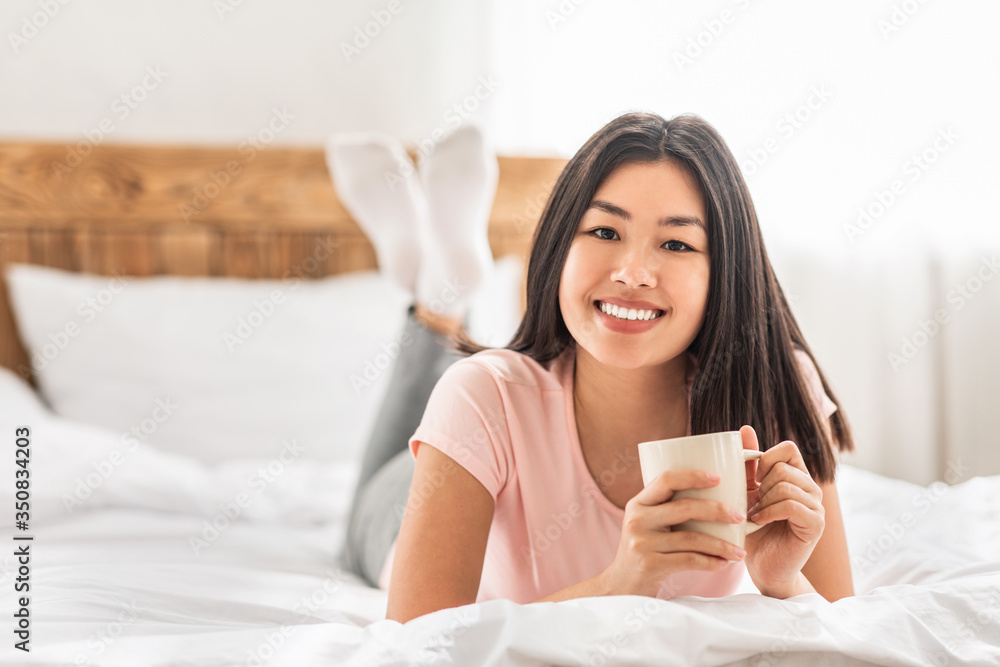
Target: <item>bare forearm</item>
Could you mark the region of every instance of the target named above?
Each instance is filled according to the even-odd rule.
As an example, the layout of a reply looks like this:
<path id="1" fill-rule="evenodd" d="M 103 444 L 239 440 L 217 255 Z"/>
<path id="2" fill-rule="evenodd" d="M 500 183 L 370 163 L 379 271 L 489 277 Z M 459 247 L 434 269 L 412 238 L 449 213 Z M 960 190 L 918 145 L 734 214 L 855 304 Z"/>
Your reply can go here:
<path id="1" fill-rule="evenodd" d="M 554 602 L 589 597 L 605 596 L 609 594 L 601 574 L 592 578 L 588 579 L 555 592 L 549 595 L 534 601 L 535 602 Z"/>
<path id="2" fill-rule="evenodd" d="M 778 587 L 772 590 L 766 589 L 760 589 L 762 595 L 779 599 L 785 599 L 799 595 L 811 593 L 818 593 L 805 576 L 800 572 L 797 577 L 790 585 L 786 586 Z"/>

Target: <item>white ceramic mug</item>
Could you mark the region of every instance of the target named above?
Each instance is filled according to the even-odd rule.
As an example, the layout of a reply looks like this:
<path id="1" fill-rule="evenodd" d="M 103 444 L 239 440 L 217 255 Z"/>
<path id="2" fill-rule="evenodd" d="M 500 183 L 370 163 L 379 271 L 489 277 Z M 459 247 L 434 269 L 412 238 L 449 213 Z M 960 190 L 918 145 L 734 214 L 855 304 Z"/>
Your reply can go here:
<path id="1" fill-rule="evenodd" d="M 700 470 L 719 474 L 721 478 L 717 485 L 709 488 L 681 490 L 674 493 L 674 498 L 700 498 L 720 501 L 734 508 L 745 516 L 747 511 L 746 461 L 759 459 L 763 452 L 743 449 L 741 434 L 737 431 L 730 431 L 639 443 L 638 450 L 644 487 L 664 471 L 683 469 Z M 747 521 L 737 524 L 710 521 L 690 520 L 674 526 L 675 530 L 689 530 L 718 537 L 742 548 L 747 535 L 763 526 Z"/>

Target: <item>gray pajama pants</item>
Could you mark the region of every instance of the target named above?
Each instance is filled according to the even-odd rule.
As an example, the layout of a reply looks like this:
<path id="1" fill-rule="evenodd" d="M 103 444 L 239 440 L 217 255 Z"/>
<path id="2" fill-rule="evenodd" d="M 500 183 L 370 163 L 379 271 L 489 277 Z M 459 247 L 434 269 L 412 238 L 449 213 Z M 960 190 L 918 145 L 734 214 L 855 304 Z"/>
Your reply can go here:
<path id="1" fill-rule="evenodd" d="M 432 389 L 446 369 L 463 356 L 443 345 L 444 338 L 417 322 L 412 305 L 408 312 L 403 340 L 409 340 L 410 344 L 402 346 L 391 376 L 389 386 L 365 450 L 358 483 L 352 503 L 343 550 L 339 556 L 340 566 L 358 575 L 375 587 L 389 551 L 398 534 L 414 470 L 414 461 L 408 449 L 408 441 L 419 425 Z"/>

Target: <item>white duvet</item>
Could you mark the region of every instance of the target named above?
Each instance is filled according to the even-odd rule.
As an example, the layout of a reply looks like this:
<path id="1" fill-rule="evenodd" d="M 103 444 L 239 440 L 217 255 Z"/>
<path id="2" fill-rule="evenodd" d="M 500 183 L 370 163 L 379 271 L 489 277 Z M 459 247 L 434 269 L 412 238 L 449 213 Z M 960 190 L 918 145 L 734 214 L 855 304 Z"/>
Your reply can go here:
<path id="1" fill-rule="evenodd" d="M 403 625 L 385 619 L 386 593 L 366 587 L 334 566 L 356 469 L 352 464 L 319 464 L 289 456 L 279 469 L 274 461 L 237 461 L 215 469 L 143 446 L 107 468 L 119 438 L 103 430 L 51 416 L 15 377 L 0 375 L 0 435 L 11 448 L 13 427 L 28 424 L 32 430 L 31 653 L 14 650 L 13 617 L 18 564 L 10 547 L 0 557 L 0 617 L 7 619 L 0 661 L 4 665 L 752 665 L 1000 665 L 1000 476 L 924 488 L 842 465 L 838 479 L 858 595 L 830 604 L 813 594 L 779 602 L 750 592 L 720 599 L 680 598 L 668 601 L 626 596 L 521 605 L 499 600 L 436 612 Z M 13 455 L 0 459 L 0 521 L 12 545 L 13 527 Z M 100 468 L 109 474 L 79 493 L 79 483 Z"/>

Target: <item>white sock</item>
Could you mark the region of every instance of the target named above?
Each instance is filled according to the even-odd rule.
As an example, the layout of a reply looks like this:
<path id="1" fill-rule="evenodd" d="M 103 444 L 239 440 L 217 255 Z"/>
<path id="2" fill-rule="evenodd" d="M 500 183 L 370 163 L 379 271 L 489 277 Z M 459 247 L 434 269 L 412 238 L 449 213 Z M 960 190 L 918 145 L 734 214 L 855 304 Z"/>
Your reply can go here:
<path id="1" fill-rule="evenodd" d="M 429 215 L 420 231 L 422 254 L 416 289 L 416 302 L 432 312 L 448 316 L 464 315 L 467 303 L 494 267 L 488 237 L 489 216 L 495 194 L 499 171 L 495 155 L 478 128 L 472 125 L 465 125 L 458 128 L 435 146 L 430 154 L 419 161 L 419 171 L 428 205 Z"/>
<path id="2" fill-rule="evenodd" d="M 375 248 L 379 268 L 382 273 L 411 293 L 415 292 L 418 269 L 421 263 L 418 232 L 427 216 L 427 205 L 416 170 L 401 144 L 387 135 L 374 132 L 334 134 L 327 143 L 326 159 L 340 201 L 361 227 Z"/>

